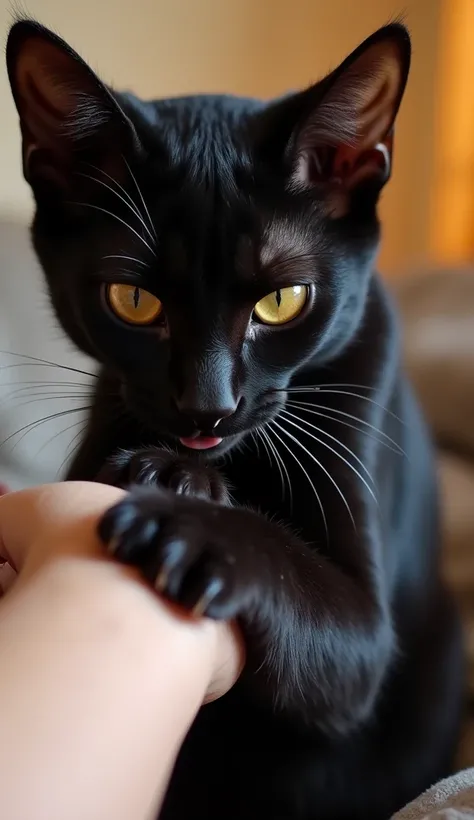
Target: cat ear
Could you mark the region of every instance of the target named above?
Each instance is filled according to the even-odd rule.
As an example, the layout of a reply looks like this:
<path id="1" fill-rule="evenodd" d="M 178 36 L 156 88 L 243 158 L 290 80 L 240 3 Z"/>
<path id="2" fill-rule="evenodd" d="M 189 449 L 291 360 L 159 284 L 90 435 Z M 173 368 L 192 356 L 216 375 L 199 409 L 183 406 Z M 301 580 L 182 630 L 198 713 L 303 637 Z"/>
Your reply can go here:
<path id="1" fill-rule="evenodd" d="M 380 188 L 388 180 L 391 170 L 394 122 L 402 99 L 409 71 L 411 50 L 409 34 L 401 24 L 391 24 L 378 31 L 361 44 L 341 65 L 324 80 L 304 93 L 306 110 L 290 142 L 293 166 L 293 179 L 298 185 L 311 186 L 320 183 L 330 183 L 337 216 L 347 206 L 348 194 L 363 183 L 369 182 Z"/>
<path id="2" fill-rule="evenodd" d="M 26 20 L 15 23 L 10 31 L 7 44 L 7 68 L 13 95 L 19 115 L 23 142 L 23 165 L 25 178 L 31 184 L 44 183 L 65 189 L 74 184 L 72 177 L 80 161 L 86 159 L 109 173 L 117 171 L 117 167 L 136 139 L 134 129 L 109 90 L 79 56 L 59 37 L 35 22 Z"/>

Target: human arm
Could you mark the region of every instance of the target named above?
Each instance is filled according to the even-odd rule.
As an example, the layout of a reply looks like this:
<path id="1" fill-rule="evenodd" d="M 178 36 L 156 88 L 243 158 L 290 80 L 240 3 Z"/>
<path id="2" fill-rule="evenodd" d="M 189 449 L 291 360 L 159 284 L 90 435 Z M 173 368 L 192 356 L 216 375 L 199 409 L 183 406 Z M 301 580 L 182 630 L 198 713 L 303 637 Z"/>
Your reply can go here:
<path id="1" fill-rule="evenodd" d="M 112 488 L 70 483 L 0 498 L 0 532 L 4 551 L 20 571 L 20 579 L 0 604 L 0 702 L 4 705 L 0 712 L 0 777 L 2 784 L 2 816 L 5 820 L 76 819 L 125 820 L 152 817 L 162 795 L 179 746 L 202 701 L 226 690 L 237 677 L 242 657 L 229 627 L 186 618 L 161 601 L 134 577 L 134 573 L 102 558 L 101 545 L 95 533 L 98 517 L 124 494 Z M 37 531 L 39 538 L 34 547 L 24 545 Z"/>

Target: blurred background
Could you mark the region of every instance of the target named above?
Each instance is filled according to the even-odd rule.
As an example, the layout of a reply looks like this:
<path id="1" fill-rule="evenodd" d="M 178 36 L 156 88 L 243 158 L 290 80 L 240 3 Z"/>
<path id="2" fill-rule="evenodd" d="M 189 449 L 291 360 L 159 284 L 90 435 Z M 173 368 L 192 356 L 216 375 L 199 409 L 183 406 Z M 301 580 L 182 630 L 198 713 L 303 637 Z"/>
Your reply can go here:
<path id="1" fill-rule="evenodd" d="M 461 755 L 461 765 L 474 764 L 474 275 L 474 0 L 121 0 L 24 0 L 18 10 L 43 22 L 68 41 L 107 82 L 147 98 L 190 92 L 211 91 L 270 97 L 311 83 L 333 68 L 373 31 L 401 14 L 413 37 L 413 67 L 396 129 L 393 179 L 383 194 L 381 208 L 384 230 L 379 267 L 400 307 L 406 365 L 431 427 L 436 445 L 443 502 L 445 542 L 444 559 L 446 576 L 455 589 L 464 615 L 469 651 L 471 717 Z M 32 212 L 30 193 L 21 176 L 19 128 L 5 69 L 0 70 L 1 147 L 0 168 L 0 479 L 15 488 L 63 476 L 65 460 L 78 444 L 84 427 L 83 410 L 95 365 L 73 350 L 57 326 L 43 289 L 41 276 L 30 247 L 27 228 Z M 0 28 L 5 38 L 13 17 L 11 3 L 0 6 Z M 57 363 L 83 372 L 60 369 Z"/>
<path id="2" fill-rule="evenodd" d="M 474 87 L 472 83 L 474 0 L 281 0 L 102 0 L 29 0 L 18 7 L 60 33 L 107 81 L 147 97 L 198 91 L 223 91 L 269 97 L 313 82 L 339 63 L 357 44 L 379 26 L 402 14 L 412 33 L 414 48 L 413 66 L 397 129 L 394 177 L 384 196 L 382 208 L 385 230 L 380 266 L 387 275 L 399 275 L 402 269 L 427 262 L 462 262 L 472 259 L 474 241 L 471 229 L 473 215 Z M 5 71 L 0 72 L 0 104 L 2 112 L 2 149 L 0 157 L 0 212 L 26 220 L 30 210 L 29 192 L 21 177 L 18 126 Z M 0 13 L 0 30 L 6 35 L 12 16 L 12 5 L 5 2 Z"/>

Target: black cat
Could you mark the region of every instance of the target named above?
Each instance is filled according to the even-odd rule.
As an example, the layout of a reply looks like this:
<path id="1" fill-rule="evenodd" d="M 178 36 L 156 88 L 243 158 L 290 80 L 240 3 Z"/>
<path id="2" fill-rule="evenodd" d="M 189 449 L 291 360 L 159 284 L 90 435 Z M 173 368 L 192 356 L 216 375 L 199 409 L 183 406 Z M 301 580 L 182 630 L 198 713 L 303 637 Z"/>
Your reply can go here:
<path id="1" fill-rule="evenodd" d="M 181 751 L 161 816 L 163 820 L 382 820 L 449 770 L 459 724 L 463 664 L 458 620 L 440 577 L 437 486 L 430 440 L 401 370 L 397 319 L 373 267 L 380 236 L 375 204 L 391 170 L 393 127 L 410 68 L 410 39 L 405 27 L 394 23 L 374 33 L 320 84 L 269 103 L 226 96 L 195 96 L 147 103 L 109 89 L 62 40 L 32 21 L 18 21 L 10 31 L 7 50 L 8 71 L 21 122 L 24 173 L 37 201 L 32 236 L 59 320 L 73 342 L 102 364 L 87 433 L 68 477 L 139 486 L 100 523 L 103 541 L 114 539 L 118 559 L 137 564 L 163 594 L 211 618 L 239 619 L 247 644 L 248 660 L 243 677 L 227 697 L 202 709 Z"/>

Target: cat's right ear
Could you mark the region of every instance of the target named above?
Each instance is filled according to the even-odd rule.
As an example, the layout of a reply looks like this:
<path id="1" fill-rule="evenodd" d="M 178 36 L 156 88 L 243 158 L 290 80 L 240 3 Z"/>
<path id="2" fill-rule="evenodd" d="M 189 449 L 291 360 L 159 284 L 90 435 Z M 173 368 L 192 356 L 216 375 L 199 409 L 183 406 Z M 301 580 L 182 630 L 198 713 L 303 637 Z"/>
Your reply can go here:
<path id="1" fill-rule="evenodd" d="M 81 162 L 87 161 L 116 178 L 124 169 L 123 158 L 138 146 L 135 130 L 110 91 L 80 57 L 58 36 L 34 21 L 23 20 L 13 24 L 8 37 L 6 54 L 8 75 L 19 116 L 23 143 L 23 166 L 25 178 L 34 188 L 45 185 L 64 192 L 74 186 L 74 177 Z"/>

